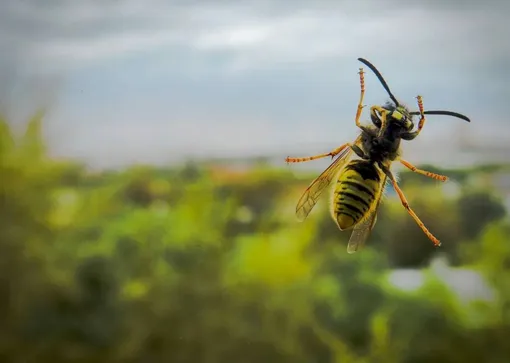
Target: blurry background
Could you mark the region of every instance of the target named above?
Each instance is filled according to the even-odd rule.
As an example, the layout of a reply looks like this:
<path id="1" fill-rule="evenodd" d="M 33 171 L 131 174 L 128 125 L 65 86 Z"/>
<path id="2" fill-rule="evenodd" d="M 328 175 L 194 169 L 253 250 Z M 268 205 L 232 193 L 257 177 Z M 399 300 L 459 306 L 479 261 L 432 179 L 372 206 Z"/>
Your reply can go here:
<path id="1" fill-rule="evenodd" d="M 342 1 L 182 1 L 86 0 L 81 2 L 4 0 L 0 7 L 0 358 L 6 362 L 504 362 L 510 354 L 510 219 L 510 127 L 506 116 L 510 54 L 508 4 L 502 1 Z M 341 233 L 329 216 L 325 197 L 304 223 L 296 223 L 294 207 L 304 189 L 328 164 L 330 160 L 286 166 L 283 158 L 327 152 L 357 136 L 354 120 L 359 93 L 358 57 L 366 57 L 380 69 L 398 99 L 415 109 L 415 95 L 422 94 L 426 109 L 447 109 L 468 115 L 473 122 L 431 115 L 418 139 L 404 143 L 406 160 L 451 178 L 446 185 L 395 167 L 411 206 L 444 245 L 435 250 L 389 188 L 370 241 L 360 254 L 346 255 L 347 232 Z M 372 73 L 366 73 L 366 105 L 383 104 L 388 97 Z"/>

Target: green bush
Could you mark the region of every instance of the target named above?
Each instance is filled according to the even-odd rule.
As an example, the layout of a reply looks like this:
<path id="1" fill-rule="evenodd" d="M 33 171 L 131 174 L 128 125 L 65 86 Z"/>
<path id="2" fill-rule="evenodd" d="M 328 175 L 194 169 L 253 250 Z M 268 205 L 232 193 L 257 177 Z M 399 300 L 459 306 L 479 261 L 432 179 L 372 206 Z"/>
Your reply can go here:
<path id="1" fill-rule="evenodd" d="M 382 206 L 379 221 L 364 250 L 351 256 L 345 252 L 349 232 L 340 232 L 330 218 L 325 197 L 304 223 L 298 224 L 294 217 L 294 204 L 309 181 L 294 177 L 292 173 L 263 165 L 247 172 L 242 179 L 217 181 L 209 167 L 188 163 L 184 168 L 158 169 L 139 167 L 117 172 L 91 173 L 78 164 L 58 162 L 48 157 L 40 131 L 40 114 L 31 121 L 23 138 L 14 139 L 5 119 L 0 122 L 0 230 L 0 357 L 7 362 L 325 362 L 501 362 L 510 355 L 507 340 L 510 336 L 510 272 L 509 226 L 494 194 L 462 194 L 458 200 L 442 199 L 434 185 L 419 184 L 421 179 L 408 180 L 406 195 L 428 226 L 443 239 L 443 252 L 460 267 L 465 263 L 485 276 L 495 291 L 494 301 L 467 305 L 437 279 L 428 278 L 419 291 L 403 292 L 388 283 L 387 276 L 393 267 L 425 267 L 437 252 L 395 198 L 389 198 Z"/>

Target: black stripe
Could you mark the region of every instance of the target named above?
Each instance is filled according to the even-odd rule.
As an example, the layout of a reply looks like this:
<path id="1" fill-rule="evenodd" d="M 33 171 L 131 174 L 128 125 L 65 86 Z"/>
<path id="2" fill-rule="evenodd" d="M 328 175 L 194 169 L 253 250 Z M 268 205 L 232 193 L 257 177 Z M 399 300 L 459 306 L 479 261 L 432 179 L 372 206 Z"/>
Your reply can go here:
<path id="1" fill-rule="evenodd" d="M 343 181 L 343 183 L 365 193 L 369 195 L 373 198 L 375 197 L 375 195 L 372 190 L 371 190 L 362 184 L 355 182 L 347 181 Z"/>
<path id="2" fill-rule="evenodd" d="M 373 180 L 377 182 L 381 181 L 380 180 L 380 176 L 374 164 L 371 163 L 366 161 L 361 161 L 363 162 L 351 163 L 346 166 L 346 170 L 351 170 L 355 172 L 360 175 L 363 179 L 367 180 Z"/>
<path id="3" fill-rule="evenodd" d="M 352 199 L 364 205 L 367 210 L 370 206 L 370 204 L 364 199 L 357 195 L 347 191 L 342 194 Z"/>
<path id="4" fill-rule="evenodd" d="M 343 202 L 341 205 L 345 207 L 347 209 L 349 209 L 355 213 L 361 216 L 363 215 L 363 212 L 357 208 L 357 207 L 351 204 Z"/>

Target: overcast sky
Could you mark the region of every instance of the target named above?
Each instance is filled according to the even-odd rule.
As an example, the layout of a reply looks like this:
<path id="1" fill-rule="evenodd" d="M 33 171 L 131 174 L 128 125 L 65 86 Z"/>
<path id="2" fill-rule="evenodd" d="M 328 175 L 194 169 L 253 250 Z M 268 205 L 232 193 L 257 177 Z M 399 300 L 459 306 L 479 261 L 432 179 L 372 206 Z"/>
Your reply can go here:
<path id="1" fill-rule="evenodd" d="M 405 145 L 410 154 L 428 161 L 423 151 L 436 140 L 442 145 L 456 132 L 482 138 L 486 144 L 504 141 L 510 133 L 508 116 L 510 65 L 508 2 L 497 0 L 483 1 L 313 0 L 275 0 L 229 1 L 95 0 L 69 1 L 3 0 L 0 5 L 0 106 L 15 126 L 20 126 L 33 108 L 42 105 L 50 106 L 45 122 L 45 131 L 53 153 L 81 159 L 94 166 L 116 166 L 135 162 L 164 163 L 190 155 L 237 155 L 271 153 L 294 154 L 300 150 L 322 152 L 352 139 L 357 133 L 354 121 L 359 90 L 357 57 L 366 57 L 378 67 L 399 99 L 414 109 L 416 94 L 423 95 L 425 108 L 455 110 L 471 117 L 471 124 L 454 118 L 431 116 L 419 139 Z M 372 73 L 366 73 L 366 104 L 383 104 L 388 97 Z"/>

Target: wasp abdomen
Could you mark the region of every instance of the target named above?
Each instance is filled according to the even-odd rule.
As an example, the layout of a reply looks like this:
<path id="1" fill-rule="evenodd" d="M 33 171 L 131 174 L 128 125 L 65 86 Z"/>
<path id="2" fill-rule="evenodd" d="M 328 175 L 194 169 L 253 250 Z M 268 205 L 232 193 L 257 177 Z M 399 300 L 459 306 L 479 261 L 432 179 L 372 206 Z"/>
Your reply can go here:
<path id="1" fill-rule="evenodd" d="M 332 208 L 333 213 L 333 217 L 341 230 L 345 230 L 354 226 L 362 220 L 372 208 L 380 191 L 381 173 L 371 161 L 359 160 L 353 160 L 348 164 L 340 175 L 333 193 L 333 198 L 334 208 Z"/>

